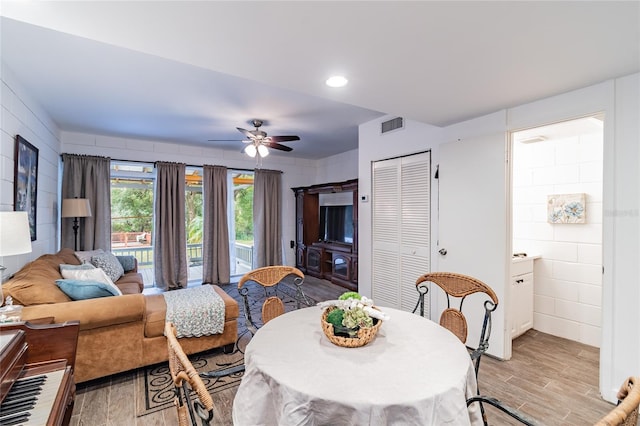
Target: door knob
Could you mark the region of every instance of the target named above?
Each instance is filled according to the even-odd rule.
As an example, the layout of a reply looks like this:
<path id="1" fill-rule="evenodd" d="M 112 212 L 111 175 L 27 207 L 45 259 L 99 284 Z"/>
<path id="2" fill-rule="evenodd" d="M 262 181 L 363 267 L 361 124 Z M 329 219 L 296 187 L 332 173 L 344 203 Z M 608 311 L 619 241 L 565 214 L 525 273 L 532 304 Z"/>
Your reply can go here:
<path id="1" fill-rule="evenodd" d="M 439 253 L 444 256 L 445 255 L 447 254 L 447 250 L 444 248 L 443 248 L 439 250 Z"/>

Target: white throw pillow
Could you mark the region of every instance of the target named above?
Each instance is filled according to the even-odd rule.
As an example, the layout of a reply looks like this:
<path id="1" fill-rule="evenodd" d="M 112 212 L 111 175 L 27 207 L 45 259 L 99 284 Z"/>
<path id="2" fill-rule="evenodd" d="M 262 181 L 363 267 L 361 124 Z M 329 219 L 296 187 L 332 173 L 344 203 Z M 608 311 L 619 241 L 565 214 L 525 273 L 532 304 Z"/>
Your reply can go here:
<path id="1" fill-rule="evenodd" d="M 111 280 L 103 270 L 99 268 L 94 269 L 80 270 L 62 270 L 61 273 L 64 279 L 70 279 L 90 281 L 98 281 L 106 284 L 112 288 L 113 292 L 118 295 L 122 295 L 121 291 Z"/>
<path id="2" fill-rule="evenodd" d="M 94 256 L 104 253 L 104 250 L 100 249 L 95 249 L 97 250 L 85 251 L 76 251 L 74 255 L 78 258 L 81 263 L 91 263 L 91 258 Z"/>

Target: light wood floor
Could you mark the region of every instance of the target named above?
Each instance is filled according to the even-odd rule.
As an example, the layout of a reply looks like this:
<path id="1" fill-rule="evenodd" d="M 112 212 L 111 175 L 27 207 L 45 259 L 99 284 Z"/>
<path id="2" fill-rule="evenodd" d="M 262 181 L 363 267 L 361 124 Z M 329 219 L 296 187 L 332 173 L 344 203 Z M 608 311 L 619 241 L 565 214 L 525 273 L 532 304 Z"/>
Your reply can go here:
<path id="1" fill-rule="evenodd" d="M 502 361 L 485 356 L 480 367 L 479 384 L 481 391 L 527 413 L 544 425 L 591 425 L 614 407 L 601 399 L 598 392 L 598 372 L 599 352 L 597 348 L 531 330 L 513 341 L 513 359 Z M 135 372 L 128 372 L 78 385 L 77 394 L 71 425 L 95 426 L 146 425 L 172 426 L 178 424 L 174 408 L 135 418 Z M 213 425 L 232 425 L 231 412 L 235 389 L 230 389 L 214 394 L 216 407 Z M 305 281 L 305 290 L 309 296 L 317 300 L 333 299 L 346 290 L 325 281 L 309 278 Z M 518 425 L 494 408 L 488 406 L 487 411 L 491 425 Z"/>

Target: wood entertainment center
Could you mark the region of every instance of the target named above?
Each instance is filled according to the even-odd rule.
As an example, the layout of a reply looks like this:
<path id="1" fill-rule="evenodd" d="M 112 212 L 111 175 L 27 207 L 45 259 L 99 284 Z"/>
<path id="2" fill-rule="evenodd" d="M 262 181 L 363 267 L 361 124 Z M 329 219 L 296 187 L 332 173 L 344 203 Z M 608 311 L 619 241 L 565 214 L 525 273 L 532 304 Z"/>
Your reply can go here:
<path id="1" fill-rule="evenodd" d="M 353 291 L 357 291 L 358 257 L 358 179 L 341 182 L 320 184 L 304 187 L 292 188 L 296 201 L 296 239 L 295 243 L 296 259 L 296 267 L 306 274 L 319 278 L 325 279 Z M 351 191 L 353 229 L 353 236 L 352 243 L 329 241 L 323 241 L 320 234 L 320 194 L 341 193 Z"/>

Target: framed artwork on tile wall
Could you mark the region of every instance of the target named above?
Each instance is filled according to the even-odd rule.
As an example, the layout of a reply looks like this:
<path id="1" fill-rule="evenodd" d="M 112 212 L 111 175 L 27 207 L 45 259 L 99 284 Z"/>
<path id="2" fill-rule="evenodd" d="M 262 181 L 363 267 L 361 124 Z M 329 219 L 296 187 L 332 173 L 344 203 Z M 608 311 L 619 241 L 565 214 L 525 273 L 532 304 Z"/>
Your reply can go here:
<path id="1" fill-rule="evenodd" d="M 36 240 L 36 234 L 37 194 L 38 160 L 39 150 L 25 139 L 17 134 L 15 149 L 14 188 L 14 211 L 26 211 L 28 215 L 31 238 L 32 242 Z"/>
<path id="2" fill-rule="evenodd" d="M 556 224 L 563 223 L 586 223 L 585 210 L 585 193 L 576 193 L 574 194 L 560 194 L 548 195 L 547 206 L 547 213 L 548 222 Z"/>

